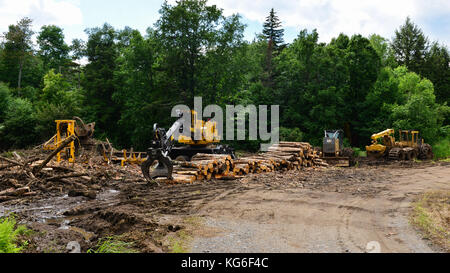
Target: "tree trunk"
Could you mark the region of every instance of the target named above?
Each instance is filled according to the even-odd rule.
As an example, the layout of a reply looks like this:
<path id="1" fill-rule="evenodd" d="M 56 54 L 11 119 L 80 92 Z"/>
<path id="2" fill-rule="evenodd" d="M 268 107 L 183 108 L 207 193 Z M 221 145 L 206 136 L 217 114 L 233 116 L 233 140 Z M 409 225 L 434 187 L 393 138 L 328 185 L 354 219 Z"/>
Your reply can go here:
<path id="1" fill-rule="evenodd" d="M 22 74 L 23 64 L 23 60 L 22 58 L 19 62 L 19 68 L 18 83 L 18 90 L 19 88 L 18 94 L 20 97 L 21 82 Z"/>

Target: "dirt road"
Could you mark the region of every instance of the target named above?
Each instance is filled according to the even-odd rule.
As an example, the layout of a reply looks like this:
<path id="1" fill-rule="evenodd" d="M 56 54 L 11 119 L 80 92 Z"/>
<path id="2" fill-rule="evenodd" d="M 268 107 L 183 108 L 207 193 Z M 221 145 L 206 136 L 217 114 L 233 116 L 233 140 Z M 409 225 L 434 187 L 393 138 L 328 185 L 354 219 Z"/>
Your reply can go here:
<path id="1" fill-rule="evenodd" d="M 21 223 L 36 231 L 32 238 L 25 238 L 29 242 L 26 252 L 67 252 L 66 245 L 72 241 L 79 242 L 82 253 L 95 247 L 100 239 L 113 235 L 120 235 L 120 239 L 132 243 L 137 252 L 165 252 L 174 251 L 174 236 L 179 239 L 175 242 L 185 245 L 184 251 L 193 252 L 365 252 L 369 250 L 384 252 L 428 252 L 441 251 L 421 238 L 408 222 L 411 209 L 411 203 L 418 194 L 431 190 L 450 190 L 450 163 L 427 163 L 407 162 L 373 166 L 367 165 L 349 168 L 324 168 L 278 173 L 253 174 L 236 181 L 215 181 L 186 184 L 158 186 L 140 182 L 125 182 L 121 179 L 94 184 L 99 191 L 95 200 L 80 196 L 72 197 L 66 193 L 50 192 L 37 196 L 0 203 L 0 216 L 11 212 L 15 213 Z"/>
<path id="2" fill-rule="evenodd" d="M 201 230 L 192 243 L 192 252 L 366 252 L 370 251 L 391 252 L 432 252 L 440 250 L 429 246 L 409 224 L 410 203 L 417 194 L 430 190 L 450 190 L 450 166 L 428 166 L 410 168 L 396 167 L 392 169 L 387 167 L 363 169 L 335 170 L 325 170 L 310 177 L 296 173 L 278 174 L 271 177 L 265 177 L 267 185 L 262 181 L 253 184 L 249 182 L 248 189 L 244 192 L 231 191 L 201 208 L 198 213 L 205 219 L 205 227 L 216 231 L 202 237 Z M 278 181 L 294 184 L 289 187 L 271 187 L 270 181 Z M 303 182 L 301 187 L 294 187 L 297 181 Z"/>

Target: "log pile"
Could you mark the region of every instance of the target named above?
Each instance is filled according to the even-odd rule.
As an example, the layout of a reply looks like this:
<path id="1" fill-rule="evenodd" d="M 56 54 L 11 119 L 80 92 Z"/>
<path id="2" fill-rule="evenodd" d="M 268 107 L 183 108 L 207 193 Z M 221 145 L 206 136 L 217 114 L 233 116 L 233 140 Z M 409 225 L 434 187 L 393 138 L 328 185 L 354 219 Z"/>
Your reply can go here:
<path id="1" fill-rule="evenodd" d="M 209 154 L 205 154 L 199 153 L 192 157 L 191 162 L 183 162 L 179 161 L 174 163 L 173 178 L 173 182 L 178 183 L 191 183 L 195 181 L 209 180 L 214 179 L 225 179 L 229 178 L 233 176 L 234 163 L 230 155 Z M 166 179 L 158 179 L 161 180 L 166 181 Z"/>
<path id="2" fill-rule="evenodd" d="M 245 175 L 252 173 L 259 173 L 279 171 L 298 170 L 304 167 L 323 166 L 329 166 L 320 159 L 318 154 L 309 143 L 303 142 L 281 142 L 270 147 L 268 152 L 240 158 L 234 160 L 228 155 L 200 154 L 195 155 L 190 162 L 175 162 L 173 178 L 172 183 L 191 183 L 195 181 L 199 181 L 215 179 L 227 180 L 240 178 Z M 166 179 L 159 179 L 167 181 Z"/>

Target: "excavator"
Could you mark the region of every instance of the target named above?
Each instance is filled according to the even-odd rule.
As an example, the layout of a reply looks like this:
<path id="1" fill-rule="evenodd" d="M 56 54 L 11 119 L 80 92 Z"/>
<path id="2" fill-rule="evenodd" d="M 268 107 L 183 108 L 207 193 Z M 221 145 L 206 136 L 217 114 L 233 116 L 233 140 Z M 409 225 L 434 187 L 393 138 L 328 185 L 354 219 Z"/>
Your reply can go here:
<path id="1" fill-rule="evenodd" d="M 422 159 L 433 159 L 433 154 L 431 145 L 424 143 L 423 139 L 419 137 L 419 131 L 415 130 L 399 130 L 399 141 L 396 141 L 395 136 L 395 129 L 387 129 L 387 130 L 371 135 L 372 144 L 366 147 L 367 156 L 371 158 L 386 158 L 396 160 L 413 160 L 417 158 Z"/>
<path id="2" fill-rule="evenodd" d="M 172 179 L 173 163 L 172 159 L 176 161 L 190 161 L 193 156 L 198 153 L 215 154 L 228 154 L 234 159 L 234 149 L 226 145 L 221 145 L 215 122 L 205 122 L 204 120 L 198 119 L 198 115 L 196 111 L 191 110 L 190 112 L 183 112 L 179 111 L 178 115 L 179 119 L 167 130 L 158 126 L 158 124 L 154 124 L 153 129 L 153 139 L 150 147 L 147 152 L 147 159 L 141 165 L 142 172 L 147 181 L 152 181 L 156 178 L 161 177 Z M 179 130 L 181 133 L 183 124 L 180 120 L 185 115 L 190 115 L 191 121 L 190 136 L 181 134 L 175 140 L 175 133 Z M 202 135 L 200 140 L 194 140 L 194 134 Z M 177 141 L 178 145 L 175 145 Z"/>

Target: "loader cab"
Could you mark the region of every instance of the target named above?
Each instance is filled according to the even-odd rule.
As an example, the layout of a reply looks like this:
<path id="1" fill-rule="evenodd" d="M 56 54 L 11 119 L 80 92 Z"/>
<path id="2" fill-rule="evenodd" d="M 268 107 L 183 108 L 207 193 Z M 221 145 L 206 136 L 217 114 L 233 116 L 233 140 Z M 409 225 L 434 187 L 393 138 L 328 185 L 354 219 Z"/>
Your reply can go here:
<path id="1" fill-rule="evenodd" d="M 216 143 L 220 142 L 217 125 L 216 122 L 209 121 L 205 121 L 199 117 L 198 113 L 194 110 L 191 110 L 190 113 L 188 111 L 187 113 L 183 112 L 183 115 L 191 115 L 191 121 L 190 136 L 180 135 L 177 141 L 182 144 L 194 146 L 205 146 Z M 201 140 L 195 140 L 195 133 L 201 136 Z M 180 128 L 181 133 L 182 128 Z"/>
<path id="2" fill-rule="evenodd" d="M 402 147 L 415 147 L 413 148 L 420 146 L 420 145 L 423 140 L 420 140 L 419 135 L 419 131 L 413 130 L 399 130 L 399 142 Z"/>

